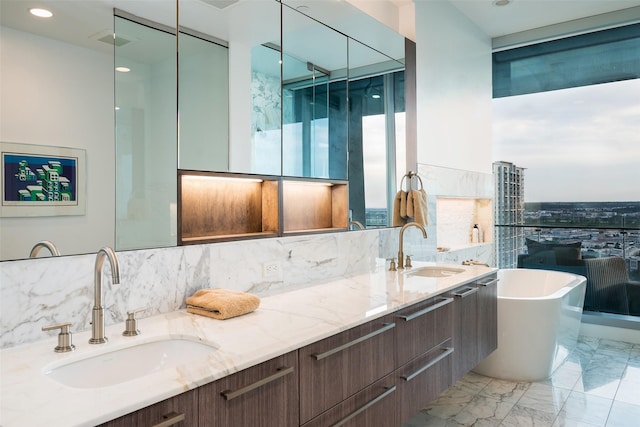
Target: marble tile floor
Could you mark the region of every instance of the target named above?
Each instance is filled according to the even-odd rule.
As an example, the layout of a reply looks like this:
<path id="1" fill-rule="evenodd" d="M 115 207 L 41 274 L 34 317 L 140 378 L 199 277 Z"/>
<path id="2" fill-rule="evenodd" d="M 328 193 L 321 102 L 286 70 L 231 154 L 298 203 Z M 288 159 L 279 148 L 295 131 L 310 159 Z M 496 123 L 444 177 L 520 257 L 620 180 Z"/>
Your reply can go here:
<path id="1" fill-rule="evenodd" d="M 406 423 L 402 427 L 447 427 L 466 426 L 489 427 L 636 427 L 640 426 L 640 345 L 617 341 L 586 337 L 580 337 L 576 348 L 548 379 L 537 382 L 517 382 L 494 379 L 470 372 L 446 391 L 436 400 Z"/>

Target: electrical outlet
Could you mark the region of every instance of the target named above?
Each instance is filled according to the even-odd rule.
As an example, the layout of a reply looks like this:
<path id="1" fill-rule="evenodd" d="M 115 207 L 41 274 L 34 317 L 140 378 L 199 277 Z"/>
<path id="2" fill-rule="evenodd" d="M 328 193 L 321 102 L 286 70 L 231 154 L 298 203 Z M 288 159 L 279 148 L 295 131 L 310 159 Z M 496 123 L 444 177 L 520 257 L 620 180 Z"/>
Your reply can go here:
<path id="1" fill-rule="evenodd" d="M 274 262 L 267 262 L 263 263 L 263 277 L 268 278 L 276 278 L 280 277 L 281 273 L 281 266 L 280 262 L 276 261 L 272 261 Z"/>

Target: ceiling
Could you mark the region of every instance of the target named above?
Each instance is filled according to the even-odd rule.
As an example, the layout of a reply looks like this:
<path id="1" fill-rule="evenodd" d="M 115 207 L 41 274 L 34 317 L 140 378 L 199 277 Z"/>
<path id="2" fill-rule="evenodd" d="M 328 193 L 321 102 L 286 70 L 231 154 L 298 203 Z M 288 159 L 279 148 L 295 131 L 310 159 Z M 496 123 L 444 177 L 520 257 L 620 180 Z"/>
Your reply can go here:
<path id="1" fill-rule="evenodd" d="M 513 0 L 506 6 L 494 6 L 494 0 L 448 0 L 488 35 L 493 38 L 578 19 L 640 6 L 640 0 Z M 414 0 L 416 3 L 435 0 Z"/>

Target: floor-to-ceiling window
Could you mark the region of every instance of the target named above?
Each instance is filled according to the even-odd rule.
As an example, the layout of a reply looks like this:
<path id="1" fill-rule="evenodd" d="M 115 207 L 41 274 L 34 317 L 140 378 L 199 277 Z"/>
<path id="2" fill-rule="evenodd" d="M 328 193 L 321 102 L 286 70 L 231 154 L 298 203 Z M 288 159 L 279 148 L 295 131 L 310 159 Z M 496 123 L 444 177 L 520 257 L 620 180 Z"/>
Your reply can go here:
<path id="1" fill-rule="evenodd" d="M 525 215 L 521 227 L 525 228 L 525 240 L 519 266 L 565 270 L 586 274 L 591 290 L 600 286 L 592 271 L 598 263 L 589 259 L 620 258 L 625 260 L 627 278 L 616 279 L 620 293 L 597 293 L 600 300 L 586 309 L 610 313 L 640 315 L 640 284 L 631 283 L 640 277 L 640 88 L 640 24 L 631 25 L 494 53 L 494 160 L 511 162 L 525 169 Z M 556 245 L 563 252 L 527 257 L 538 242 Z M 613 277 L 620 273 L 609 270 L 603 275 Z M 580 250 L 569 250 L 570 245 L 578 246 Z"/>

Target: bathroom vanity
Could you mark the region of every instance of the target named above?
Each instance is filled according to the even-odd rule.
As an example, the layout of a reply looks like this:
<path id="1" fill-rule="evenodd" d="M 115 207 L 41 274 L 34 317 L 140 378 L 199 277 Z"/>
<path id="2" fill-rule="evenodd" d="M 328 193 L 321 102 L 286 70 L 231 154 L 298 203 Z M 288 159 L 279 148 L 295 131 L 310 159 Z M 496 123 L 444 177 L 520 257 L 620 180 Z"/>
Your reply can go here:
<path id="1" fill-rule="evenodd" d="M 399 426 L 442 392 L 464 371 L 470 369 L 496 347 L 495 307 L 496 269 L 482 266 L 455 266 L 463 272 L 442 277 L 427 277 L 413 273 L 428 263 L 415 263 L 411 269 L 391 273 L 381 260 L 374 272 L 334 280 L 263 296 L 259 309 L 245 316 L 219 321 L 179 311 L 139 320 L 142 335 L 123 338 L 120 324 L 107 327 L 108 344 L 88 345 L 86 332 L 73 335 L 76 352 L 62 354 L 54 353 L 55 340 L 47 340 L 2 350 L 2 393 L 1 424 L 6 427 L 25 425 L 78 425 L 137 426 L 141 425 L 230 426 L 328 426 Z M 157 341 L 181 339 L 211 346 L 211 353 L 178 366 L 170 366 L 99 387 L 94 386 L 90 375 L 72 387 L 52 377 L 51 372 L 72 363 L 113 351 L 114 358 L 123 349 Z"/>

